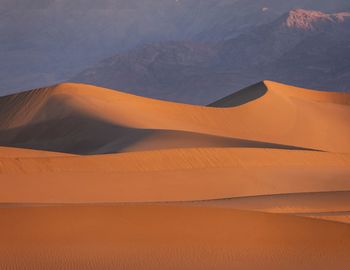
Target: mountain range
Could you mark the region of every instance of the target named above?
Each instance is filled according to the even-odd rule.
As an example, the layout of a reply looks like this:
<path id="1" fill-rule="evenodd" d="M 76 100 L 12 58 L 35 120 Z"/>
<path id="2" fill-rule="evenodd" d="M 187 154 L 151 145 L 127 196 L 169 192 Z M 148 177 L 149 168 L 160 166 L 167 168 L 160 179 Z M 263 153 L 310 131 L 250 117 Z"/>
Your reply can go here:
<path id="1" fill-rule="evenodd" d="M 242 33 L 236 37 L 216 42 L 190 42 L 186 41 L 155 43 L 146 45 L 111 57 L 87 69 L 73 78 L 73 81 L 88 83 L 126 91 L 137 94 L 162 99 L 199 104 L 206 104 L 225 95 L 266 78 L 287 83 L 316 89 L 345 91 L 350 89 L 350 37 L 350 13 L 325 13 L 318 11 L 299 9 L 293 9 L 269 23 L 252 28 Z"/>

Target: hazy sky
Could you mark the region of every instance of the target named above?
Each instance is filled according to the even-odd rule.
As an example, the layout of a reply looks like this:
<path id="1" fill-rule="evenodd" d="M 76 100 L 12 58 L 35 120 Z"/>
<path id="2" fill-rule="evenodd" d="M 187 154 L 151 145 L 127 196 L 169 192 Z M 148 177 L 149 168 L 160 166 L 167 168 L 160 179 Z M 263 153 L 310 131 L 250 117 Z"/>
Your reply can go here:
<path id="1" fill-rule="evenodd" d="M 16 90 L 22 90 L 67 79 L 74 74 L 104 58 L 125 50 L 134 48 L 146 43 L 171 40 L 178 40 L 217 39 L 226 38 L 228 33 L 232 36 L 239 34 L 241 29 L 267 22 L 281 15 L 292 8 L 300 7 L 318 9 L 326 11 L 341 11 L 350 10 L 350 0 L 178 0 L 25 0 L 0 0 L 0 78 L 1 84 L 0 89 L 1 93 Z"/>

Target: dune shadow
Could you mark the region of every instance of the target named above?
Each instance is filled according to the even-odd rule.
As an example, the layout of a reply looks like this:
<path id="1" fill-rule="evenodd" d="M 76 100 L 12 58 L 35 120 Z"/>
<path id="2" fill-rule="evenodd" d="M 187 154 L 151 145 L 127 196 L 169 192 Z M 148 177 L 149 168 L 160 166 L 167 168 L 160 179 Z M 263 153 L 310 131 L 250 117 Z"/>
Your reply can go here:
<path id="1" fill-rule="evenodd" d="M 250 86 L 223 98 L 212 103 L 206 106 L 211 107 L 215 107 L 219 108 L 232 107 L 239 106 L 257 99 L 263 96 L 267 93 L 268 90 L 266 86 L 263 82 L 260 82 L 256 84 L 251 86 Z"/>
<path id="2" fill-rule="evenodd" d="M 24 148 L 38 150 L 42 150 L 84 155 L 102 154 L 126 152 L 181 148 L 224 147 L 270 148 L 292 150 L 313 150 L 294 146 L 234 138 L 217 136 L 192 132 L 172 130 L 142 129 L 126 127 L 83 115 L 74 114 L 65 118 L 47 121 L 15 128 L 0 130 L 0 146 Z"/>
<path id="3" fill-rule="evenodd" d="M 129 128 L 111 124 L 98 119 L 88 117 L 74 113 L 72 116 L 59 119 L 51 120 L 10 129 L 0 130 L 0 145 L 2 146 L 28 148 L 28 149 L 52 151 L 65 153 L 86 155 L 91 153 L 113 141 L 115 142 L 116 152 L 121 151 L 125 145 L 129 145 L 149 135 L 151 132 L 147 130 Z"/>

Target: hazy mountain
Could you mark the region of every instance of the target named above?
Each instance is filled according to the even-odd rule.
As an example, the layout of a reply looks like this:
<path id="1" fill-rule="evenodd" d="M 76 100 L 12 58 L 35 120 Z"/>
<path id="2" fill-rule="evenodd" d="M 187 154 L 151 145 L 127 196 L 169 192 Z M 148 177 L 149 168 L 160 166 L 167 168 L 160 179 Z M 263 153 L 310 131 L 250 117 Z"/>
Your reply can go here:
<path id="1" fill-rule="evenodd" d="M 204 104 L 255 82 L 266 78 L 317 89 L 344 90 L 350 90 L 350 58 L 350 13 L 342 13 L 328 14 L 317 11 L 295 9 L 281 16 L 272 22 L 247 31 L 235 38 L 216 43 L 191 43 L 179 42 L 152 44 L 120 54 L 103 61 L 79 74 L 74 80 L 123 90 L 138 94 L 157 98 Z"/>
<path id="2" fill-rule="evenodd" d="M 96 0 L 0 0 L 0 90 L 2 94 L 17 90 L 21 90 L 53 83 L 68 79 L 73 74 L 102 59 L 147 43 L 171 41 L 199 41 L 206 42 L 226 40 L 237 36 L 248 29 L 271 22 L 290 9 L 296 7 L 312 8 L 332 12 L 350 9 L 349 0 L 214 0 Z"/>

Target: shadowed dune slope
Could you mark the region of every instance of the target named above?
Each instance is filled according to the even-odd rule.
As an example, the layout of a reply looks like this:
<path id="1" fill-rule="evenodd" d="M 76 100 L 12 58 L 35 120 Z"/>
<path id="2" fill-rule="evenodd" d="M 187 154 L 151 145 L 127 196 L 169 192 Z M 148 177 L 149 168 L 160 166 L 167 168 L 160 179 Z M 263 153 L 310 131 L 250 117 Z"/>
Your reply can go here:
<path id="1" fill-rule="evenodd" d="M 207 106 L 212 107 L 222 108 L 226 107 L 232 107 L 242 105 L 249 102 L 259 98 L 263 96 L 267 93 L 268 89 L 264 81 L 262 84 L 261 82 L 256 84 L 249 87 L 243 89 L 237 92 L 223 98 L 212 103 Z"/>
<path id="2" fill-rule="evenodd" d="M 297 88 L 272 82 L 266 81 L 237 93 L 214 104 L 218 108 L 180 104 L 145 98 L 88 85 L 66 83 L 49 88 L 39 89 L 0 98 L 0 144 L 4 146 L 16 146 L 83 154 L 119 152 L 143 149 L 149 150 L 179 147 L 232 146 L 246 146 L 247 141 L 255 147 L 290 148 L 302 148 L 336 152 L 350 152 L 350 125 L 350 94 L 321 92 Z M 149 139 L 152 143 L 142 143 Z"/>
<path id="3" fill-rule="evenodd" d="M 6 269 L 91 269 L 277 269 L 348 269 L 350 262 L 348 254 L 350 247 L 350 226 L 342 224 L 282 215 L 202 207 L 138 206 L 87 206 L 83 207 L 71 206 L 72 207 L 0 208 L 0 268 Z"/>

